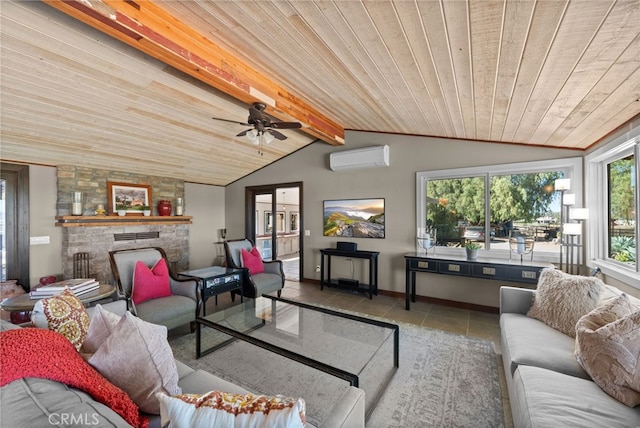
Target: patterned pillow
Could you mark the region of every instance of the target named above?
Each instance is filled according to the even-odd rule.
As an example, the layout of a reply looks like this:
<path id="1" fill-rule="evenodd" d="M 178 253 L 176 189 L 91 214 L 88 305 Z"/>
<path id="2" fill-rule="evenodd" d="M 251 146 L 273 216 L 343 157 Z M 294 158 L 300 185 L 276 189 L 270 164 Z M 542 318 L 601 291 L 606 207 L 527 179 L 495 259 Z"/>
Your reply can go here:
<path id="1" fill-rule="evenodd" d="M 580 317 L 588 313 L 598 306 L 600 293 L 604 286 L 603 282 L 599 278 L 567 274 L 551 266 L 542 270 L 538 281 L 536 294 L 534 302 L 527 315 L 543 322 L 553 328 L 571 337 L 575 337 L 576 324 Z"/>
<path id="2" fill-rule="evenodd" d="M 261 255 L 256 247 L 253 247 L 250 252 L 242 248 L 241 250 L 242 266 L 248 268 L 251 275 L 264 272 L 264 266 Z"/>
<path id="3" fill-rule="evenodd" d="M 161 426 L 168 426 L 199 428 L 226 427 L 239 427 L 248 428 L 255 427 L 304 428 L 306 420 L 305 401 L 301 398 L 295 399 L 279 395 L 271 396 L 248 394 L 234 394 L 217 391 L 212 391 L 203 395 L 189 394 L 170 396 L 161 393 L 155 394 L 160 402 Z"/>
<path id="4" fill-rule="evenodd" d="M 167 340 L 167 327 L 146 322 L 134 316 L 130 312 L 126 312 L 122 317 L 112 332 L 104 342 L 88 360 L 90 364 L 111 382 L 126 392 L 142 411 L 153 414 L 159 414 L 160 406 L 155 394 L 160 391 L 169 394 L 179 394 L 183 391 L 178 385 L 179 378 L 173 354 Z"/>
<path id="5" fill-rule="evenodd" d="M 606 393 L 630 407 L 640 405 L 640 310 L 634 307 L 627 295 L 623 294 L 619 297 L 594 310 L 580 319 L 577 324 L 576 356 L 579 363 L 592 378 Z"/>
<path id="6" fill-rule="evenodd" d="M 170 286 L 169 271 L 164 258 L 161 258 L 150 270 L 142 261 L 138 261 L 135 266 L 132 284 L 132 299 L 135 305 L 148 300 L 163 297 L 171 296 L 172 294 Z"/>
<path id="7" fill-rule="evenodd" d="M 63 335 L 79 350 L 87 335 L 90 324 L 90 318 L 83 304 L 80 300 L 69 288 L 57 295 L 39 300 L 34 306 L 31 318 L 34 325 L 39 328 L 43 328 L 55 331 Z"/>

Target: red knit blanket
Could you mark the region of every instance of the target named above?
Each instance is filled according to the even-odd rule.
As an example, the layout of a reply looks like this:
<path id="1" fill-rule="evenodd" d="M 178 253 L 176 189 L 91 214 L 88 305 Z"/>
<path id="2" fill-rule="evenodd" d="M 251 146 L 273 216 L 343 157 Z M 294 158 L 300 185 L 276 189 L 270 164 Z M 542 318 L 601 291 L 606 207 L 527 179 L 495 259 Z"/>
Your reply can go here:
<path id="1" fill-rule="evenodd" d="M 132 426 L 146 428 L 148 424 L 148 419 L 140 415 L 138 407 L 124 391 L 112 384 L 84 360 L 70 341 L 63 336 L 51 330 L 31 328 L 23 328 L 5 331 L 0 333 L 0 359 L 2 366 L 0 373 L 0 387 L 20 378 L 43 378 L 63 383 L 71 387 L 82 390 L 117 413 Z"/>

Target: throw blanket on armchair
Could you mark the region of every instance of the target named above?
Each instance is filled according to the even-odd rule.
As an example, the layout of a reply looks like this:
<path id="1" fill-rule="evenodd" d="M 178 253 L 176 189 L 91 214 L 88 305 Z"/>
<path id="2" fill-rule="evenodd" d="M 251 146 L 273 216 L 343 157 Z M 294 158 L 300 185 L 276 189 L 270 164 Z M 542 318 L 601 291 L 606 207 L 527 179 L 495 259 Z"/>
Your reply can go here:
<path id="1" fill-rule="evenodd" d="M 71 387 L 82 390 L 117 413 L 132 426 L 144 428 L 148 427 L 148 420 L 140 415 L 137 406 L 124 391 L 112 384 L 84 360 L 70 341 L 58 333 L 50 330 L 31 328 L 23 328 L 5 331 L 0 334 L 0 359 L 2 366 L 0 373 L 0 387 L 20 378 L 43 378 L 63 383 Z"/>

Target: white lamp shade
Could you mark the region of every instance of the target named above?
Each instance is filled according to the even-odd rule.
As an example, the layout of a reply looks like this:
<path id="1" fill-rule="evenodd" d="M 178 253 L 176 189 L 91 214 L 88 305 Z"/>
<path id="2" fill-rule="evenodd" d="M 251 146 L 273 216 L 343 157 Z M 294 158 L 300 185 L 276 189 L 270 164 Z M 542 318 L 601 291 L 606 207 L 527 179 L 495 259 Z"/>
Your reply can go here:
<path id="1" fill-rule="evenodd" d="M 562 232 L 566 235 L 581 235 L 582 233 L 582 224 L 580 223 L 567 223 L 563 224 Z"/>
<path id="2" fill-rule="evenodd" d="M 589 212 L 588 208 L 572 208 L 570 209 L 569 218 L 572 219 L 581 220 L 585 220 L 589 218 Z"/>
<path id="3" fill-rule="evenodd" d="M 264 141 L 265 144 L 269 144 L 273 141 L 274 137 L 271 133 L 267 132 L 266 131 L 263 135 Z"/>
<path id="4" fill-rule="evenodd" d="M 250 141 L 255 143 L 257 144 L 258 131 L 254 129 L 247 131 L 245 135 Z"/>
<path id="5" fill-rule="evenodd" d="M 570 181 L 569 177 L 564 179 L 559 179 L 555 180 L 554 187 L 556 191 L 563 190 L 570 190 Z"/>
<path id="6" fill-rule="evenodd" d="M 572 193 L 573 194 L 565 194 L 563 197 L 563 205 L 570 206 L 570 205 L 574 205 L 575 203 L 576 198 L 575 197 L 576 195 Z"/>

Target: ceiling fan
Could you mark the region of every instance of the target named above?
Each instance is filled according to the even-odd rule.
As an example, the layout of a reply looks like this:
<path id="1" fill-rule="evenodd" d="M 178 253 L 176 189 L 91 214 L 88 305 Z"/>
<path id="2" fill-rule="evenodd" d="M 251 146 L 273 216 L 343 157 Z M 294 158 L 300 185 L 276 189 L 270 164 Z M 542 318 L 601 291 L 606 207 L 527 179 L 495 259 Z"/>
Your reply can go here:
<path id="1" fill-rule="evenodd" d="M 246 123 L 215 117 L 212 119 L 248 126 L 253 126 L 253 128 L 247 129 L 237 134 L 236 136 L 245 136 L 255 144 L 260 144 L 264 143 L 269 144 L 275 138 L 279 140 L 284 140 L 288 138 L 276 129 L 292 129 L 301 128 L 301 124 L 298 122 L 273 121 L 264 112 L 266 104 L 259 102 L 254 102 L 249 108 L 249 116 Z M 258 151 L 262 154 L 261 150 Z"/>

